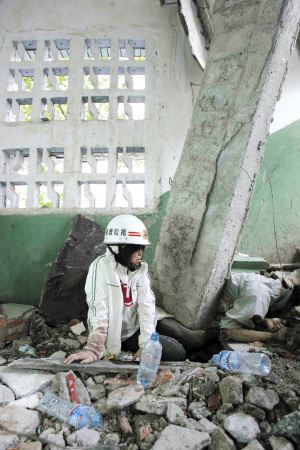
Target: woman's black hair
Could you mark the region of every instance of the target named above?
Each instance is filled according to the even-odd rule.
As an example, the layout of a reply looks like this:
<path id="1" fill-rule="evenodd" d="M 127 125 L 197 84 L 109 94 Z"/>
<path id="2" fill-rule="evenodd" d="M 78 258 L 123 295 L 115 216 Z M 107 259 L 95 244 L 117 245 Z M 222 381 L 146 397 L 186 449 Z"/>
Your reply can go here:
<path id="1" fill-rule="evenodd" d="M 145 246 L 141 245 L 131 244 L 127 244 L 125 245 L 118 245 L 118 248 L 119 252 L 117 253 L 113 252 L 110 246 L 108 246 L 109 250 L 114 254 L 116 262 L 126 267 L 131 271 L 135 271 L 137 269 L 142 265 L 140 264 L 137 265 L 131 262 L 131 258 L 133 254 L 134 253 L 139 250 L 144 250 Z"/>

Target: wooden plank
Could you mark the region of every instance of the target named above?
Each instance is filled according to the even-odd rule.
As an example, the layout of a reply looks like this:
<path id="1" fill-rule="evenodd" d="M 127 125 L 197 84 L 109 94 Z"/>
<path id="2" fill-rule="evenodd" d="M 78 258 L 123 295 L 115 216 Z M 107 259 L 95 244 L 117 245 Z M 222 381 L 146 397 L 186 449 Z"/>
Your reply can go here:
<path id="1" fill-rule="evenodd" d="M 126 362 L 114 360 L 102 360 L 89 364 L 72 363 L 67 365 L 63 363 L 64 359 L 52 359 L 42 358 L 38 359 L 28 358 L 23 358 L 14 361 L 7 366 L 9 367 L 19 369 L 25 369 L 44 370 L 54 372 L 59 372 L 72 370 L 75 372 L 84 372 L 93 375 L 104 373 L 119 373 L 121 372 L 134 373 L 138 371 L 139 362 Z M 184 365 L 184 362 L 162 362 L 158 369 L 165 367 L 170 368 L 179 368 Z"/>

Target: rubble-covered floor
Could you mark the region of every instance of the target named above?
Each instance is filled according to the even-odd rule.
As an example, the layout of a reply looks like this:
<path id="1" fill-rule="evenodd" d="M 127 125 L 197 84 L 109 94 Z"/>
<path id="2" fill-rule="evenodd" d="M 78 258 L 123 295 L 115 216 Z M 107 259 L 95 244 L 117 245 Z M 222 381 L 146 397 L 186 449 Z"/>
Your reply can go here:
<path id="1" fill-rule="evenodd" d="M 88 331 L 78 331 L 74 322 L 59 329 L 48 327 L 40 315 L 34 314 L 31 319 L 28 338 L 15 341 L 1 350 L 0 385 L 0 424 L 1 428 L 0 449 L 16 448 L 26 450 L 70 448 L 147 450 L 206 449 L 243 449 L 251 450 L 268 449 L 300 449 L 300 348 L 289 352 L 284 344 L 265 345 L 272 362 L 272 370 L 268 377 L 258 377 L 223 371 L 209 363 L 185 361 L 179 368 L 165 369 L 164 376 L 158 376 L 156 387 L 137 394 L 134 374 L 99 373 L 91 376 L 83 370 L 73 374 L 78 401 L 92 406 L 105 417 L 102 426 L 98 428 L 77 430 L 58 420 L 41 414 L 37 409 L 39 399 L 48 388 L 62 397 L 70 399 L 66 375 L 71 366 L 60 372 L 17 369 L 7 365 L 20 357 L 19 348 L 21 344 L 32 344 L 42 358 L 51 356 L 62 361 L 63 352 L 70 353 L 84 346 Z"/>

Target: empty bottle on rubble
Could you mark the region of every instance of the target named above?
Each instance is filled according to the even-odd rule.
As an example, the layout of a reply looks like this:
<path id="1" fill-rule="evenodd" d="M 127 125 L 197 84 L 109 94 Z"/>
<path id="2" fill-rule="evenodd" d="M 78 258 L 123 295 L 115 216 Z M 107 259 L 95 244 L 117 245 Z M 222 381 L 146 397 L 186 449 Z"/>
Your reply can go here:
<path id="1" fill-rule="evenodd" d="M 86 427 L 97 427 L 101 425 L 103 421 L 103 417 L 98 413 L 96 412 L 94 408 L 81 404 L 72 403 L 67 400 L 57 396 L 53 392 L 48 391 L 42 398 L 39 403 L 38 409 L 42 412 L 44 412 L 61 420 L 78 429 Z"/>
<path id="2" fill-rule="evenodd" d="M 153 332 L 150 339 L 146 342 L 141 355 L 141 360 L 139 366 L 137 377 L 137 382 L 145 387 L 147 387 L 152 384 L 156 376 L 157 372 L 160 362 L 162 352 L 162 348 L 161 344 L 159 340 L 159 333 Z"/>
<path id="3" fill-rule="evenodd" d="M 252 374 L 266 376 L 270 373 L 271 367 L 271 363 L 269 358 L 266 354 L 260 353 L 242 353 L 234 351 L 228 351 L 224 350 L 218 354 L 213 356 L 212 361 L 220 366 L 225 370 L 239 372 L 251 373 Z"/>

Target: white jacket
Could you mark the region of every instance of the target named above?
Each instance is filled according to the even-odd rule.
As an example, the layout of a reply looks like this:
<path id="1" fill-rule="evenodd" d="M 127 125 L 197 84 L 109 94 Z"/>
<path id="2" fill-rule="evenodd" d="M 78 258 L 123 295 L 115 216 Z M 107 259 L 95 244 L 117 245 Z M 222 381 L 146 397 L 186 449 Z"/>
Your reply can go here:
<path id="1" fill-rule="evenodd" d="M 105 255 L 99 256 L 90 266 L 86 282 L 85 289 L 87 297 L 88 308 L 88 325 L 90 333 L 85 350 L 91 352 L 96 360 L 101 358 L 104 353 L 108 352 L 117 355 L 121 352 L 122 315 L 124 300 L 119 276 L 116 267 L 116 262 L 114 257 L 107 248 Z M 156 321 L 155 298 L 151 289 L 147 263 L 142 260 L 141 267 L 134 272 L 131 278 L 131 288 L 133 304 L 130 308 L 134 308 L 136 314 L 130 314 L 134 321 L 138 318 L 140 329 L 139 346 L 143 347 L 144 343 L 149 339 L 156 326 Z M 162 316 L 169 316 L 167 313 Z"/>

